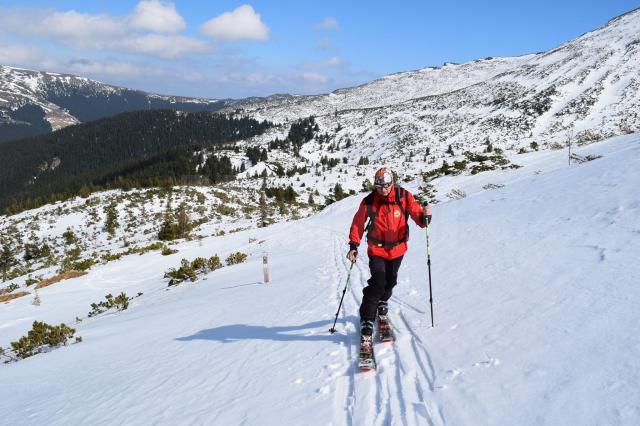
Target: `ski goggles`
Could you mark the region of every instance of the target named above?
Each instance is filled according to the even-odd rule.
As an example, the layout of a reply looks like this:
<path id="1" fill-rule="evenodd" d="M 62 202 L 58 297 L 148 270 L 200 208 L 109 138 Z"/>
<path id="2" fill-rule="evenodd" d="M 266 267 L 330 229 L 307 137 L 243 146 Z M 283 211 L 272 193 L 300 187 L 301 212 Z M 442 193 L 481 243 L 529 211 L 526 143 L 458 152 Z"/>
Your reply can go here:
<path id="1" fill-rule="evenodd" d="M 391 185 L 394 183 L 389 182 L 387 183 L 378 183 L 374 184 L 375 188 L 381 189 L 385 188 L 384 189 L 391 187 Z"/>

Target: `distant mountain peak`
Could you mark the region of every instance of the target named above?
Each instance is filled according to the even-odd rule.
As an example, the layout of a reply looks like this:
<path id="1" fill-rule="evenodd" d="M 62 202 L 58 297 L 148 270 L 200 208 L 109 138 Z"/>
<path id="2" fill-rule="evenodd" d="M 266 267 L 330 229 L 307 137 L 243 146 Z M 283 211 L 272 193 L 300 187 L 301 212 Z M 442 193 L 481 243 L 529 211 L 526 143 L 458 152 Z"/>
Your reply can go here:
<path id="1" fill-rule="evenodd" d="M 24 137 L 59 129 L 74 124 L 114 115 L 126 111 L 167 108 L 189 111 L 216 111 L 229 102 L 224 100 L 194 98 L 162 95 L 110 85 L 89 78 L 68 74 L 27 69 L 0 65 L 0 141 Z"/>

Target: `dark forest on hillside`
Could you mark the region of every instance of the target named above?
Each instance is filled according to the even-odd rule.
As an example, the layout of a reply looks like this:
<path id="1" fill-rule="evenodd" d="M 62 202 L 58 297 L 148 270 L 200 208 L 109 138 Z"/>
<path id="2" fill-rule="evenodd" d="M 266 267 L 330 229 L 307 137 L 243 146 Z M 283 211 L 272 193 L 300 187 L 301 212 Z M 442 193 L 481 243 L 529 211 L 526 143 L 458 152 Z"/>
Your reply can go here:
<path id="1" fill-rule="evenodd" d="M 184 176 L 193 176 L 200 159 L 194 152 L 204 149 L 214 150 L 222 146 L 263 133 L 273 124 L 265 121 L 259 122 L 250 118 L 203 112 L 187 113 L 168 110 L 156 110 L 124 113 L 114 117 L 65 128 L 50 134 L 0 144 L 0 210 L 12 213 L 99 189 L 143 187 L 181 183 Z M 236 173 L 227 157 L 214 155 L 209 158 L 200 173 L 212 183 L 233 179 Z"/>

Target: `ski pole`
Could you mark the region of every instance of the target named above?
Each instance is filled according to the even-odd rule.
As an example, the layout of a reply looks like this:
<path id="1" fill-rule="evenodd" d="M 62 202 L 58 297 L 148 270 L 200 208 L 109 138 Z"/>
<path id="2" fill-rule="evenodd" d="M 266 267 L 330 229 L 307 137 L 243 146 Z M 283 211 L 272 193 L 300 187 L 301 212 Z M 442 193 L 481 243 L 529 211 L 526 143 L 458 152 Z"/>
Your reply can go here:
<path id="1" fill-rule="evenodd" d="M 343 290 L 342 295 L 338 309 L 336 313 L 333 325 L 328 331 L 332 334 L 336 332 L 335 326 L 337 321 L 337 320 L 343 301 L 348 285 L 351 271 L 355 262 L 356 261 L 353 261 L 350 267 L 347 275 L 347 279 Z"/>
<path id="2" fill-rule="evenodd" d="M 426 215 L 424 218 L 426 229 L 426 242 L 427 260 L 428 270 L 429 284 L 429 288 L 430 298 L 429 298 L 431 313 L 431 317 L 432 327 L 434 327 L 433 301 L 432 289 L 431 268 L 430 252 L 429 239 L 429 221 Z M 429 205 L 425 202 L 425 206 Z"/>

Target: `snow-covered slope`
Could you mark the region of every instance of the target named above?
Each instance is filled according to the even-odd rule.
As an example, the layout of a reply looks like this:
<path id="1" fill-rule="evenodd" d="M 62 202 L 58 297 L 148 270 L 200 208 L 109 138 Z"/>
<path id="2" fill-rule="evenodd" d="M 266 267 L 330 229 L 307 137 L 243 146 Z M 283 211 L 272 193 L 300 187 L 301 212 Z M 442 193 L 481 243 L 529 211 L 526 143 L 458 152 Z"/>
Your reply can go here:
<path id="1" fill-rule="evenodd" d="M 635 282 L 640 273 L 640 200 L 637 189 L 640 160 L 640 135 L 634 134 L 579 148 L 578 155 L 603 155 L 594 161 L 567 166 L 565 154 L 556 150 L 521 155 L 522 169 L 443 178 L 433 183 L 442 192 L 453 186 L 466 191 L 468 197 L 436 205 L 431 234 L 436 327 L 430 328 L 424 232 L 414 227 L 390 309 L 399 340 L 393 345 L 375 345 L 379 368 L 373 375 L 355 371 L 357 309 L 368 274 L 365 252 L 355 265 L 335 335 L 328 334 L 347 276 L 346 231 L 361 195 L 348 198 L 305 220 L 179 244 L 180 254 L 164 257 L 154 253 L 130 256 L 92 269 L 88 275 L 41 289 L 41 306 L 31 306 L 29 297 L 14 300 L 0 308 L 0 342 L 2 346 L 24 334 L 34 320 L 72 323 L 76 315 L 85 318 L 75 327 L 83 342 L 0 367 L 0 395 L 4 424 L 333 424 L 337 425 L 610 424 L 639 424 L 640 338 L 636 332 L 640 291 Z M 185 258 L 226 254 L 239 250 L 250 254 L 248 262 L 219 269 L 196 282 L 168 288 L 162 273 Z M 85 319 L 90 303 L 121 291 L 131 295 L 143 292 L 126 311 Z M 271 283 L 262 284 L 262 252 L 269 252 Z"/>
<path id="2" fill-rule="evenodd" d="M 459 65 L 449 64 L 437 69 L 429 68 L 413 72 L 394 74 L 359 87 L 340 90 L 324 96 L 273 99 L 241 105 L 245 113 L 261 118 L 283 123 L 302 116 L 316 115 L 322 129 L 336 129 L 336 140 L 353 142 L 352 151 L 375 153 L 380 140 L 384 142 L 386 154 L 390 159 L 410 152 L 423 154 L 428 146 L 432 152 L 444 152 L 450 144 L 455 148 L 471 149 L 488 142 L 505 149 L 526 147 L 533 142 L 540 144 L 564 143 L 570 138 L 586 142 L 640 130 L 640 9 L 636 9 L 611 21 L 601 28 L 585 34 L 550 51 L 513 58 L 490 58 Z"/>
<path id="3" fill-rule="evenodd" d="M 392 105 L 412 99 L 443 94 L 461 89 L 488 79 L 514 68 L 530 59 L 533 54 L 520 57 L 506 58 L 486 58 L 462 64 L 447 63 L 440 67 L 428 67 L 413 71 L 395 73 L 353 88 L 340 89 L 326 95 L 306 96 L 273 97 L 251 101 L 240 100 L 228 108 L 233 109 L 241 106 L 246 112 L 253 112 L 266 117 L 273 121 L 282 122 L 311 115 L 320 115 L 333 114 L 337 111 L 352 109 L 373 108 Z"/>

